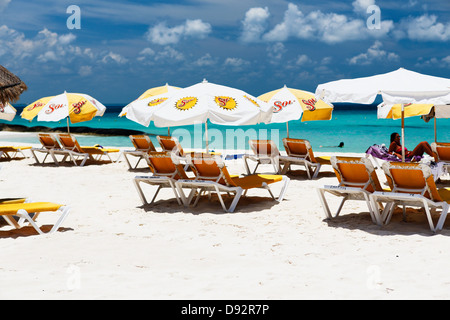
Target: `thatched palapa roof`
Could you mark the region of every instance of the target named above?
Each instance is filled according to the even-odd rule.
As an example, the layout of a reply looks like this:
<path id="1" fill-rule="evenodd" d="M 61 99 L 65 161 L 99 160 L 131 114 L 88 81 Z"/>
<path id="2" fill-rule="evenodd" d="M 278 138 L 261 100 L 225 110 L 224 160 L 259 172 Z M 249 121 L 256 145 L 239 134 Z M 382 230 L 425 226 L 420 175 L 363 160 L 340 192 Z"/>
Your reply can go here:
<path id="1" fill-rule="evenodd" d="M 23 91 L 27 90 L 26 84 L 18 77 L 2 66 L 0 64 L 0 102 L 4 104 L 8 102 L 16 102 L 19 98 Z"/>

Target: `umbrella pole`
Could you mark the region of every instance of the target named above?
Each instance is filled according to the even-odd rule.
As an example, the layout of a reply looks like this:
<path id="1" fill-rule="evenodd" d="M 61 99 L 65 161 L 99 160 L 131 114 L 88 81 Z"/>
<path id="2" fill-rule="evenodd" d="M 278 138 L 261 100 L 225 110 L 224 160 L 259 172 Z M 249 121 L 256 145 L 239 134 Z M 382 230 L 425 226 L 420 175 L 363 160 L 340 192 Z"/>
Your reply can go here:
<path id="1" fill-rule="evenodd" d="M 67 117 L 67 129 L 68 133 L 70 133 L 69 126 L 69 117 Z"/>
<path id="2" fill-rule="evenodd" d="M 287 138 L 289 138 L 289 121 L 286 122 L 287 134 Z"/>
<path id="3" fill-rule="evenodd" d="M 208 131 L 207 120 L 205 122 L 205 131 L 206 147 L 206 153 L 209 153 L 208 135 Z"/>
<path id="4" fill-rule="evenodd" d="M 402 131 L 401 137 L 402 135 L 402 162 L 405 162 L 405 144 L 404 127 L 404 105 L 402 102 L 402 109 L 401 114 L 402 126 L 401 133 Z"/>
<path id="5" fill-rule="evenodd" d="M 435 141 L 437 144 L 437 124 L 436 115 L 434 118 L 434 129 Z"/>
<path id="6" fill-rule="evenodd" d="M 168 127 L 168 135 L 170 138 L 170 127 Z"/>

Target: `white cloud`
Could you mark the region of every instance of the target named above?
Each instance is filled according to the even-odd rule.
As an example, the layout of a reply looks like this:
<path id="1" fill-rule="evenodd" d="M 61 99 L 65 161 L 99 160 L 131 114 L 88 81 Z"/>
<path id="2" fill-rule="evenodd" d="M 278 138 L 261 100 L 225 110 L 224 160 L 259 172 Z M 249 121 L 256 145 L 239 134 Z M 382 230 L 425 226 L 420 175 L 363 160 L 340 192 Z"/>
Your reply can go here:
<path id="1" fill-rule="evenodd" d="M 399 56 L 392 52 L 387 52 L 381 49 L 383 45 L 378 39 L 367 51 L 349 59 L 348 62 L 352 65 L 367 65 L 371 64 L 376 61 L 382 61 L 386 60 L 390 61 L 394 61 L 398 60 Z"/>
<path id="2" fill-rule="evenodd" d="M 193 65 L 196 66 L 200 67 L 216 65 L 215 64 L 218 62 L 208 53 L 206 54 L 197 60 L 193 62 Z"/>
<path id="3" fill-rule="evenodd" d="M 230 57 L 226 59 L 224 63 L 225 66 L 231 66 L 229 67 L 239 68 L 245 66 L 249 64 L 249 62 L 243 59 L 239 58 L 232 58 Z"/>
<path id="4" fill-rule="evenodd" d="M 263 8 L 252 8 L 247 11 L 244 19 L 242 23 L 243 25 L 243 31 L 241 35 L 241 40 L 245 42 L 255 42 L 259 41 L 261 36 L 264 32 L 267 26 L 267 20 L 270 15 L 269 11 L 267 7 Z"/>
<path id="5" fill-rule="evenodd" d="M 270 59 L 269 62 L 273 64 L 276 64 L 282 61 L 283 56 L 286 51 L 285 47 L 282 42 L 278 42 L 268 47 L 267 46 L 267 51 L 269 59 Z"/>
<path id="6" fill-rule="evenodd" d="M 298 56 L 295 62 L 296 65 L 301 66 L 306 65 L 312 62 L 312 61 L 307 55 L 303 54 Z"/>
<path id="7" fill-rule="evenodd" d="M 202 21 L 198 19 L 196 20 L 187 20 L 184 24 L 173 27 L 168 27 L 165 22 L 162 22 L 153 27 L 149 28 L 148 33 L 147 31 L 146 36 L 147 40 L 153 43 L 161 45 L 175 44 L 185 38 L 195 38 L 202 39 L 206 37 L 211 33 L 212 29 L 211 25 Z"/>
<path id="8" fill-rule="evenodd" d="M 373 5 L 375 5 L 375 0 L 357 0 L 352 3 L 352 4 L 354 12 L 358 13 L 359 14 L 367 14 L 367 8 Z"/>
<path id="9" fill-rule="evenodd" d="M 81 66 L 78 73 L 80 74 L 78 75 L 84 76 L 88 76 L 92 74 L 92 67 L 90 66 Z"/>
<path id="10" fill-rule="evenodd" d="M 128 62 L 128 60 L 119 54 L 109 51 L 106 55 L 104 55 L 101 61 L 104 63 L 114 62 L 118 64 L 123 64 L 127 62 Z"/>
<path id="11" fill-rule="evenodd" d="M 0 12 L 2 12 L 8 5 L 11 1 L 12 0 L 0 0 Z"/>
<path id="12" fill-rule="evenodd" d="M 289 3 L 284 15 L 283 21 L 279 23 L 268 32 L 262 35 L 265 29 L 261 27 L 265 24 L 269 13 L 267 9 L 258 8 L 265 11 L 266 15 L 260 15 L 259 23 L 251 24 L 254 28 L 253 32 L 249 32 L 245 27 L 241 38 L 245 41 L 250 42 L 254 42 L 261 38 L 266 41 L 270 42 L 279 41 L 285 42 L 289 39 L 316 40 L 331 44 L 338 43 L 350 40 L 358 40 L 383 37 L 391 31 L 393 27 L 393 22 L 389 20 L 381 22 L 381 29 L 369 30 L 364 19 L 351 19 L 345 15 L 333 13 L 324 13 L 318 10 L 305 14 L 301 11 L 297 5 Z M 244 21 L 244 25 L 246 25 L 249 12 L 249 10 Z M 256 11 L 257 8 L 250 9 Z"/>
<path id="13" fill-rule="evenodd" d="M 437 16 L 425 14 L 418 17 L 411 17 L 401 21 L 398 28 L 395 32 L 395 35 L 399 38 L 408 38 L 412 40 L 423 41 L 450 41 L 450 22 L 444 23 L 446 24 L 437 21 Z"/>

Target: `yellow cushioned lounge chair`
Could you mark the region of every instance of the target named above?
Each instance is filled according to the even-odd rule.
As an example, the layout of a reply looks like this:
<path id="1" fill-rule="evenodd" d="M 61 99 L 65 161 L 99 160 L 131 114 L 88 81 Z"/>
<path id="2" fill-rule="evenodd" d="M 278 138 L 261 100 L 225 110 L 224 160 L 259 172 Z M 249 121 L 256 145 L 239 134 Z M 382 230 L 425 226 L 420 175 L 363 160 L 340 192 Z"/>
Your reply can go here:
<path id="1" fill-rule="evenodd" d="M 259 165 L 262 164 L 272 164 L 275 173 L 281 173 L 280 164 L 280 153 L 278 148 L 274 141 L 270 140 L 250 140 L 249 143 L 250 147 L 253 152 L 252 156 L 247 154 L 243 156 L 243 158 L 247 174 L 255 174 Z M 251 160 L 257 162 L 256 166 L 251 173 L 247 160 Z"/>
<path id="2" fill-rule="evenodd" d="M 83 166 L 88 158 L 95 161 L 100 161 L 103 156 L 105 156 L 113 163 L 114 161 L 110 158 L 110 153 L 116 153 L 120 152 L 120 149 L 114 148 L 105 148 L 98 146 L 80 146 L 76 138 L 71 134 L 59 134 L 58 136 L 62 146 L 66 150 L 70 151 L 69 154 L 71 158 L 75 165 L 77 165 L 76 160 L 80 157 L 84 157 L 80 165 Z"/>
<path id="3" fill-rule="evenodd" d="M 58 230 L 58 229 L 66 218 L 70 211 L 68 206 L 50 202 L 27 202 L 23 199 L 4 200 L 0 201 L 0 215 L 7 221 L 9 225 L 17 229 L 24 227 L 27 221 L 39 234 L 52 233 Z M 54 213 L 59 212 L 60 216 L 49 232 L 45 232 L 36 222 L 37 217 L 38 219 L 39 214 L 45 212 L 52 212 Z M 13 217 L 19 217 L 18 221 Z"/>
<path id="4" fill-rule="evenodd" d="M 284 138 L 283 141 L 284 147 L 288 156 L 281 156 L 279 161 L 285 164 L 281 173 L 284 174 L 288 171 L 291 165 L 300 165 L 305 167 L 309 178 L 313 179 L 317 177 L 322 165 L 331 165 L 330 157 L 315 157 L 310 143 L 308 140 L 302 139 Z"/>
<path id="5" fill-rule="evenodd" d="M 178 203 L 182 206 L 182 202 L 177 192 L 175 182 L 179 179 L 189 179 L 184 170 L 182 165 L 173 163 L 170 152 L 149 152 L 148 155 L 149 165 L 153 175 L 151 176 L 136 176 L 134 179 L 134 183 L 140 197 L 144 205 L 148 203 L 140 184 L 141 183 L 158 186 L 158 187 L 150 203 L 151 204 L 154 202 L 161 188 L 170 187 L 173 191 Z"/>
<path id="6" fill-rule="evenodd" d="M 0 146 L 0 158 L 10 160 L 16 158 L 17 154 L 22 154 L 23 158 L 28 158 L 28 156 L 22 151 L 25 150 L 33 148 L 30 146 Z"/>
<path id="7" fill-rule="evenodd" d="M 407 206 L 424 208 L 430 229 L 434 232 L 442 229 L 444 223 L 449 209 L 450 197 L 450 189 L 446 188 L 437 189 L 431 170 L 427 165 L 415 163 L 387 162 L 382 164 L 382 168 L 386 176 L 392 192 L 374 192 L 371 196 L 371 200 L 374 206 L 377 203 L 386 203 L 382 218 L 386 225 L 390 220 L 396 206 L 403 206 L 403 215 L 405 216 Z M 439 220 L 435 227 L 431 214 L 430 209 L 441 209 Z"/>
<path id="8" fill-rule="evenodd" d="M 55 137 L 51 134 L 45 133 L 39 133 L 38 138 L 41 143 L 42 147 L 40 148 L 31 148 L 31 152 L 37 164 L 38 163 L 44 163 L 49 154 L 52 158 L 54 162 L 58 167 L 59 163 L 56 155 L 62 155 L 64 156 L 61 162 L 65 161 L 66 158 L 70 156 L 68 151 L 62 148 Z M 40 162 L 37 156 L 37 152 L 45 153 L 44 159 Z"/>
<path id="9" fill-rule="evenodd" d="M 223 209 L 227 212 L 234 212 L 236 206 L 241 196 L 246 194 L 247 191 L 256 188 L 262 188 L 268 190 L 272 198 L 280 203 L 283 199 L 290 180 L 288 177 L 279 175 L 265 175 L 255 174 L 243 177 L 234 177 L 230 175 L 223 161 L 220 156 L 203 154 L 193 157 L 187 155 L 187 161 L 192 170 L 196 178 L 187 180 L 183 179 L 177 180 L 176 185 L 185 205 L 188 206 L 191 202 L 196 191 L 200 189 L 197 195 L 194 205 L 195 206 L 203 192 L 213 192 L 217 194 Z M 274 197 L 269 185 L 276 182 L 283 182 L 282 188 L 278 198 Z M 229 207 L 227 208 L 222 197 L 221 193 L 234 193 L 235 195 Z M 187 199 L 182 190 L 184 188 L 190 188 L 191 191 Z"/>
<path id="10" fill-rule="evenodd" d="M 149 136 L 147 135 L 130 135 L 129 137 L 135 148 L 135 150 L 127 150 L 123 151 L 124 157 L 130 169 L 136 169 L 142 159 L 145 159 L 147 164 L 149 164 L 148 157 L 148 152 L 156 152 L 156 149 L 153 144 Z M 139 157 L 134 167 L 131 164 L 127 156 L 128 155 Z"/>
<path id="11" fill-rule="evenodd" d="M 375 191 L 383 191 L 375 170 L 372 163 L 368 158 L 340 157 L 332 156 L 330 161 L 339 182 L 338 186 L 330 185 L 326 185 L 318 189 L 319 197 L 327 219 L 335 218 L 339 215 L 344 204 L 348 200 L 365 201 L 369 210 L 373 222 L 381 226 L 382 220 L 378 205 L 374 206 L 371 202 L 370 195 Z M 324 193 L 329 193 L 335 196 L 343 198 L 335 214 L 332 214 Z"/>

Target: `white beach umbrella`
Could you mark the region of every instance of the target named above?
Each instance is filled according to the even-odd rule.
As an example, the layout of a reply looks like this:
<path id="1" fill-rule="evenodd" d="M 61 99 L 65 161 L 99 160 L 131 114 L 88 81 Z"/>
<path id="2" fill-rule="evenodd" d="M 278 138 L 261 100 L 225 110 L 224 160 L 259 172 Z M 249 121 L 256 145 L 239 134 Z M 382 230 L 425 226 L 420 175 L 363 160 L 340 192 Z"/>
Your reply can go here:
<path id="1" fill-rule="evenodd" d="M 385 104 L 402 104 L 402 113 L 404 113 L 404 105 L 409 103 L 418 104 L 427 104 L 442 105 L 450 103 L 450 79 L 421 74 L 402 68 L 392 72 L 362 78 L 338 80 L 319 85 L 315 91 L 316 96 L 330 102 L 348 102 L 366 104 L 373 103 L 378 95 L 381 94 Z M 402 116 L 402 144 L 404 147 L 404 116 Z M 404 149 L 402 156 L 404 161 Z"/>
<path id="2" fill-rule="evenodd" d="M 15 116 L 17 111 L 12 105 L 8 103 L 4 104 L 0 102 L 0 119 L 4 120 L 11 121 L 13 120 Z"/>
<path id="3" fill-rule="evenodd" d="M 147 126 L 153 121 L 156 127 L 168 127 L 190 125 L 198 123 L 205 123 L 206 134 L 207 136 L 207 120 L 214 124 L 234 126 L 249 125 L 254 125 L 260 123 L 269 123 L 272 115 L 272 109 L 268 104 L 241 90 L 221 85 L 210 83 L 205 80 L 202 82 L 173 92 L 167 95 L 160 95 L 152 98 L 165 100 L 154 108 L 147 108 L 147 114 L 143 119 L 142 124 Z M 208 139 L 206 136 L 206 147 L 208 151 Z"/>

